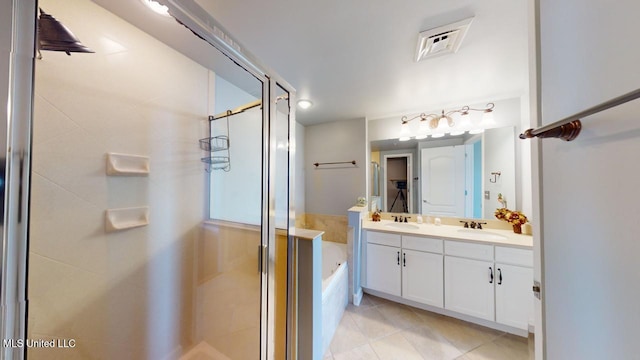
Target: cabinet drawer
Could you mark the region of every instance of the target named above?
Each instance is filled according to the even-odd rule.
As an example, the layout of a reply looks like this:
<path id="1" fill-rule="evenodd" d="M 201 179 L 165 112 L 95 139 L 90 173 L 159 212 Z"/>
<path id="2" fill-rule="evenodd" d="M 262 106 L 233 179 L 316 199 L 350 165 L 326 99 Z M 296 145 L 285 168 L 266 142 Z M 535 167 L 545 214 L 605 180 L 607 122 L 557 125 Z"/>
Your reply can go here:
<path id="1" fill-rule="evenodd" d="M 479 244 L 461 242 L 453 241 L 445 241 L 444 246 L 446 256 L 447 255 L 457 256 L 462 257 L 489 261 L 493 261 L 493 245 Z"/>
<path id="2" fill-rule="evenodd" d="M 401 234 L 397 234 L 380 232 L 375 232 L 367 231 L 366 237 L 367 243 L 370 243 L 384 245 L 397 247 L 401 247 Z"/>
<path id="3" fill-rule="evenodd" d="M 443 254 L 443 240 L 425 237 L 409 236 L 402 235 L 402 248 L 407 249 Z"/>
<path id="4" fill-rule="evenodd" d="M 533 254 L 532 250 L 515 248 L 495 246 L 495 261 L 498 262 L 507 264 L 524 266 L 529 267 L 533 267 Z"/>

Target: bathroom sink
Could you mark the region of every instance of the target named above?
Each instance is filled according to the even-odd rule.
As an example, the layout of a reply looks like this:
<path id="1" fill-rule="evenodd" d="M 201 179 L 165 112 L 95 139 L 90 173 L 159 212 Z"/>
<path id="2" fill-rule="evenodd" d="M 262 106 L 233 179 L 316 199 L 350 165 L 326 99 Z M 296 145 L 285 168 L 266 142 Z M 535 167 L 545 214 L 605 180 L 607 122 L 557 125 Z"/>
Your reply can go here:
<path id="1" fill-rule="evenodd" d="M 462 229 L 458 229 L 457 231 L 465 235 L 470 235 L 470 238 L 481 240 L 505 240 L 508 238 L 502 235 L 484 230 L 464 228 Z"/>
<path id="2" fill-rule="evenodd" d="M 391 222 L 393 223 L 389 223 L 385 224 L 385 227 L 387 227 L 399 229 L 411 229 L 416 230 L 414 229 L 419 229 L 419 226 L 415 224 L 409 223 L 401 223 Z"/>

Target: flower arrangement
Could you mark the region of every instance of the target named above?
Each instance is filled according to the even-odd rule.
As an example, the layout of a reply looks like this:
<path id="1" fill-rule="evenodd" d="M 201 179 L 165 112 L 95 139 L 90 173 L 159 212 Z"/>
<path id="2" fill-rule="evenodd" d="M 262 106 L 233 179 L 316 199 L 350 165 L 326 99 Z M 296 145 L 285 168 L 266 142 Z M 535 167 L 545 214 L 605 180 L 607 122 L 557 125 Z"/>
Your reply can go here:
<path id="1" fill-rule="evenodd" d="M 522 213 L 520 211 L 516 211 L 510 210 L 506 208 L 497 208 L 494 214 L 496 218 L 510 223 L 513 225 L 520 225 L 525 224 L 528 220 L 526 216 Z"/>
<path id="2" fill-rule="evenodd" d="M 494 214 L 496 218 L 508 222 L 512 225 L 514 233 L 521 234 L 522 232 L 522 225 L 528 221 L 527 217 L 521 212 L 517 211 L 510 210 L 506 208 L 497 208 Z"/>

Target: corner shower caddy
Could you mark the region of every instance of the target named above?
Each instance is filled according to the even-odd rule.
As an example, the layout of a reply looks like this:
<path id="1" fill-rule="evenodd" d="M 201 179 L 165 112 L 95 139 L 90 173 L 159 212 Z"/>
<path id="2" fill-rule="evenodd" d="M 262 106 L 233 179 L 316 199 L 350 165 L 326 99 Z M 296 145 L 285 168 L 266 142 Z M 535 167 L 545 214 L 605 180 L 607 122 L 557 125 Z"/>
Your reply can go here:
<path id="1" fill-rule="evenodd" d="M 206 170 L 209 172 L 213 170 L 222 170 L 226 172 L 230 171 L 229 132 L 229 116 L 233 114 L 230 109 L 226 114 L 220 117 L 209 116 L 209 133 L 211 134 L 212 127 L 211 122 L 222 118 L 226 118 L 226 134 L 208 137 L 199 140 L 201 149 L 208 152 L 209 156 L 201 158 L 201 161 L 208 165 Z"/>
<path id="2" fill-rule="evenodd" d="M 207 171 L 218 170 L 230 171 L 230 153 L 229 149 L 230 145 L 229 134 L 229 117 L 235 115 L 239 114 L 245 111 L 262 105 L 262 100 L 256 100 L 232 110 L 228 110 L 224 113 L 214 116 L 209 116 L 209 134 L 212 135 L 212 122 L 221 119 L 226 119 L 226 134 L 208 137 L 206 138 L 200 139 L 200 148 L 205 151 L 207 151 L 210 155 L 200 159 L 201 161 L 208 165 Z"/>

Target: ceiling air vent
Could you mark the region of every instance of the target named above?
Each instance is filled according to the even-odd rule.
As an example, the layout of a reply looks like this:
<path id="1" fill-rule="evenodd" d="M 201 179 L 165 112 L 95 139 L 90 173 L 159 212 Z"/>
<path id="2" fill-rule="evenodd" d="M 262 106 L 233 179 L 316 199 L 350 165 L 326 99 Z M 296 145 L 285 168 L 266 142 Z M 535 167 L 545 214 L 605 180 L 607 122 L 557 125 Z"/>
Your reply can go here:
<path id="1" fill-rule="evenodd" d="M 458 22 L 433 29 L 427 30 L 419 33 L 418 43 L 416 53 L 416 62 L 429 58 L 446 54 L 456 53 L 461 43 L 464 38 L 473 18 L 469 18 Z"/>

